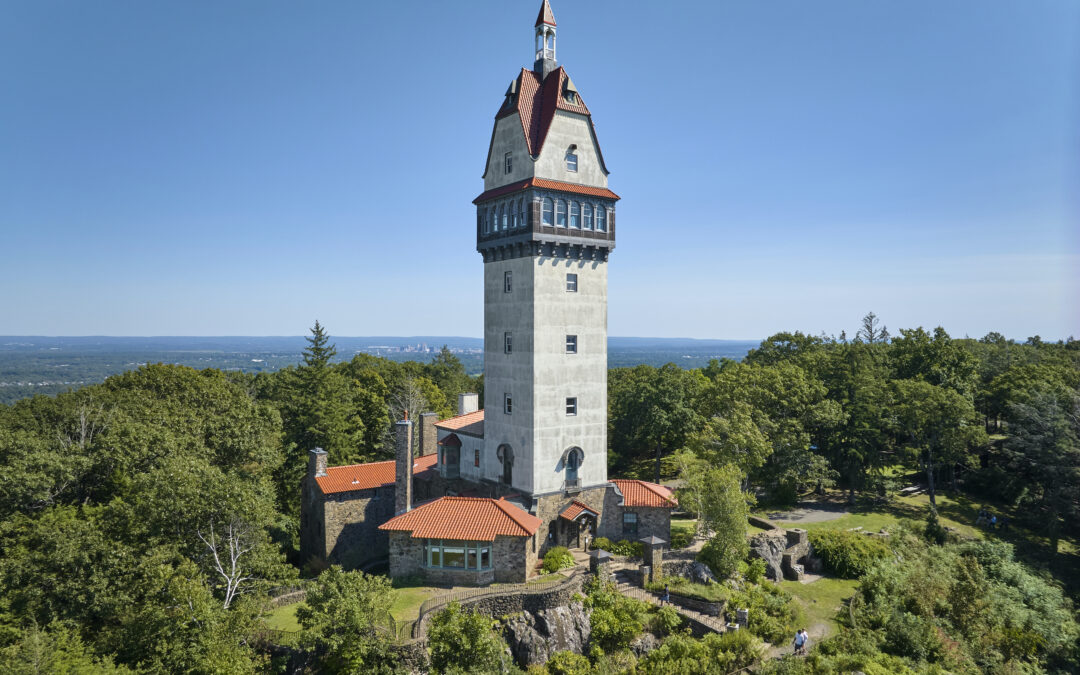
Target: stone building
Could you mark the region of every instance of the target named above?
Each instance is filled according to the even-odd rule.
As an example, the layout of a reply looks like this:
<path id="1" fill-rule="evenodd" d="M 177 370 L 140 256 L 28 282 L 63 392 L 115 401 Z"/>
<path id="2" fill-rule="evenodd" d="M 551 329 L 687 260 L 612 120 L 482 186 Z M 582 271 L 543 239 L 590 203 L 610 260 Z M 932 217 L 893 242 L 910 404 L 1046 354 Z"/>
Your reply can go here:
<path id="1" fill-rule="evenodd" d="M 484 174 L 484 192 L 475 198 L 477 249 L 483 260 L 485 409 L 479 409 L 476 393 L 459 397 L 459 416 L 437 422 L 430 413 L 420 416 L 420 456 L 412 454 L 413 420 L 398 421 L 396 461 L 327 469 L 315 452 L 305 487 L 302 543 L 305 555 L 350 564 L 388 556 L 392 576 L 423 573 L 434 579 L 471 583 L 523 580 L 549 546 L 582 547 L 591 536 L 635 540 L 649 536 L 670 539 L 670 511 L 676 504 L 670 489 L 637 480 L 607 479 L 607 263 L 615 245 L 615 205 L 619 197 L 608 188 L 608 173 L 588 107 L 565 69 L 556 63 L 556 24 L 548 0 L 543 0 L 534 29 L 534 63 L 512 79 L 496 112 Z"/>

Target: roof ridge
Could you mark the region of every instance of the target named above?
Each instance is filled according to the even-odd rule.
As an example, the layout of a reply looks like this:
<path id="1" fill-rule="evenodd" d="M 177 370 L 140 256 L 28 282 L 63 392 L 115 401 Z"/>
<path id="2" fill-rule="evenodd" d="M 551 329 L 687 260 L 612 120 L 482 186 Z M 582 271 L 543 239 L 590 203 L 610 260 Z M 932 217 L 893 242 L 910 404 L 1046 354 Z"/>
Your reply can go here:
<path id="1" fill-rule="evenodd" d="M 346 465 L 328 466 L 326 470 L 337 469 L 347 469 L 351 468 L 372 466 L 380 464 L 392 463 L 397 460 L 379 460 L 379 461 L 360 463 Z"/>
<path id="2" fill-rule="evenodd" d="M 503 498 L 499 498 L 498 500 L 492 499 L 491 500 L 495 505 L 498 508 L 506 515 L 514 521 L 523 531 L 528 532 L 527 526 L 519 520 L 517 516 L 509 511 L 503 506 L 513 506 Z M 515 507 L 515 510 L 521 510 Z"/>

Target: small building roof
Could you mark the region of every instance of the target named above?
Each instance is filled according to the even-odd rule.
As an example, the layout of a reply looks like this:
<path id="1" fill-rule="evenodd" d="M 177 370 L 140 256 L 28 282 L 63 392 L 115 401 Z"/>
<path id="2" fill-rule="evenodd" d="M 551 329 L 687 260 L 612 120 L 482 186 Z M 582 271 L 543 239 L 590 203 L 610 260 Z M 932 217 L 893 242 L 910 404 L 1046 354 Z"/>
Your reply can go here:
<path id="1" fill-rule="evenodd" d="M 590 552 L 590 556 L 594 557 L 600 562 L 604 562 L 609 560 L 613 557 L 611 553 L 605 550 L 601 549 L 595 549 Z"/>
<path id="2" fill-rule="evenodd" d="M 650 536 L 639 539 L 639 541 L 647 546 L 654 547 L 666 544 L 668 542 L 654 535 L 650 535 Z"/>
<path id="3" fill-rule="evenodd" d="M 396 477 L 396 460 L 331 467 L 327 467 L 327 475 L 314 478 L 323 494 L 332 494 L 360 490 L 367 490 L 394 484 Z M 434 468 L 437 460 L 436 453 L 415 458 L 413 466 L 414 476 Z"/>
<path id="4" fill-rule="evenodd" d="M 378 530 L 411 532 L 411 538 L 434 538 L 479 541 L 493 541 L 496 536 L 528 537 L 534 535 L 542 522 L 539 518 L 526 512 L 504 499 L 460 497 L 446 496 L 423 504 L 393 518 L 379 526 Z"/>
<path id="5" fill-rule="evenodd" d="M 586 504 L 577 500 L 574 500 L 559 514 L 561 518 L 574 522 L 584 514 L 589 514 L 596 518 L 600 515 L 597 511 Z"/>
<path id="6" fill-rule="evenodd" d="M 650 507 L 673 508 L 679 504 L 670 489 L 658 484 L 640 480 L 614 479 L 609 482 L 614 484 L 622 494 L 624 499 L 623 505 L 633 507 Z"/>
<path id="7" fill-rule="evenodd" d="M 484 431 L 484 409 L 450 418 L 440 421 L 435 424 L 436 428 L 476 437 L 482 438 Z"/>
<path id="8" fill-rule="evenodd" d="M 438 442 L 438 445 L 455 447 L 459 447 L 462 445 L 461 441 L 456 434 L 451 433 Z"/>

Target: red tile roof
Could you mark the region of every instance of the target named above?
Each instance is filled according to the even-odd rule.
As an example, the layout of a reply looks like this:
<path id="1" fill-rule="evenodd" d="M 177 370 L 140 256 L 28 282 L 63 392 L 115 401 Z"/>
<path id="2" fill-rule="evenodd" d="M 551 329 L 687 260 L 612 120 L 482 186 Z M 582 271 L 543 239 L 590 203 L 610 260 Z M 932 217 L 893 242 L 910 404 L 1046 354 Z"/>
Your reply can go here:
<path id="1" fill-rule="evenodd" d="M 484 201 L 516 192 L 522 191 L 533 186 L 546 189 L 616 200 L 620 199 L 619 195 L 608 189 L 563 182 L 540 178 L 530 178 L 484 192 L 473 200 L 474 205 Z"/>
<path id="2" fill-rule="evenodd" d="M 528 151 L 534 157 L 538 157 L 542 149 L 557 109 L 584 115 L 588 118 L 593 137 L 596 136 L 590 113 L 579 92 L 575 92 L 574 102 L 569 102 L 564 95 L 564 89 L 570 84 L 570 80 L 564 68 L 560 67 L 554 70 L 541 82 L 539 77 L 534 71 L 523 68 L 513 84 L 516 95 L 505 100 L 496 115 L 496 120 L 518 112 Z M 597 150 L 602 167 L 605 164 L 597 142 Z"/>
<path id="3" fill-rule="evenodd" d="M 435 538 L 492 542 L 497 535 L 524 537 L 532 536 L 540 526 L 541 520 L 503 499 L 460 497 L 443 497 L 416 507 L 410 511 L 397 516 L 379 526 L 378 530 L 411 532 L 411 538 Z"/>
<path id="4" fill-rule="evenodd" d="M 586 504 L 574 499 L 560 514 L 560 517 L 570 521 L 575 520 L 584 513 L 588 513 L 595 517 L 600 516 L 597 512 Z"/>
<path id="5" fill-rule="evenodd" d="M 624 497 L 624 506 L 639 507 L 663 507 L 672 508 L 678 504 L 671 490 L 663 486 L 654 483 L 638 480 L 630 480 L 616 479 L 609 482 L 615 484 Z"/>
<path id="6" fill-rule="evenodd" d="M 440 421 L 435 424 L 436 428 L 478 437 L 483 437 L 484 423 L 484 410 L 480 410 Z"/>
<path id="7" fill-rule="evenodd" d="M 331 467 L 327 467 L 327 475 L 314 478 L 323 494 L 331 494 L 359 490 L 365 490 L 392 485 L 396 478 L 396 462 L 392 460 L 371 463 Z M 436 453 L 414 459 L 413 476 L 434 468 L 437 458 Z"/>
<path id="8" fill-rule="evenodd" d="M 534 27 L 539 26 L 543 24 L 547 24 L 552 26 L 556 26 L 552 11 L 550 6 L 548 0 L 543 0 L 543 2 L 538 17 Z"/>

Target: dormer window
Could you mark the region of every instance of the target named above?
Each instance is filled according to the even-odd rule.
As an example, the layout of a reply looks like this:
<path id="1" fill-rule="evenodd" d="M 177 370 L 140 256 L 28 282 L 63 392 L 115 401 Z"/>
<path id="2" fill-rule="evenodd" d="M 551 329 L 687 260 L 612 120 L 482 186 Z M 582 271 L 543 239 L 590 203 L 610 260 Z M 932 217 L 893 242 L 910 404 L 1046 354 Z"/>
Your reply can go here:
<path id="1" fill-rule="evenodd" d="M 504 156 L 504 172 L 509 175 L 512 171 L 512 152 L 507 152 Z"/>
<path id="2" fill-rule="evenodd" d="M 568 149 L 565 156 L 566 166 L 567 171 L 573 172 L 577 172 L 578 168 L 578 158 L 576 152 L 576 145 L 571 145 Z"/>

